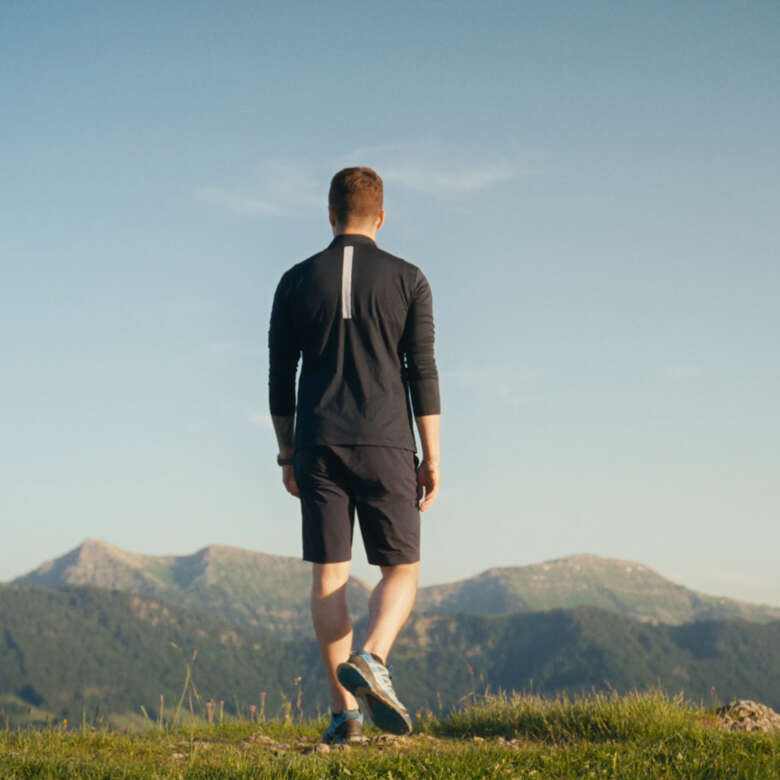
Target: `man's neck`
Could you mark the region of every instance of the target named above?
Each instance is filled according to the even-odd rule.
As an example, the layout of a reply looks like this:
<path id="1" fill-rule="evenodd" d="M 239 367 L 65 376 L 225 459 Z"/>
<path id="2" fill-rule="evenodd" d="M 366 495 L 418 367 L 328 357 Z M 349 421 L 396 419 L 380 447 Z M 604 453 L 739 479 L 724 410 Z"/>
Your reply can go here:
<path id="1" fill-rule="evenodd" d="M 334 237 L 341 235 L 361 235 L 372 239 L 372 240 L 376 241 L 376 230 L 372 230 L 364 228 L 350 228 L 348 227 L 343 229 L 339 228 L 333 228 Z"/>

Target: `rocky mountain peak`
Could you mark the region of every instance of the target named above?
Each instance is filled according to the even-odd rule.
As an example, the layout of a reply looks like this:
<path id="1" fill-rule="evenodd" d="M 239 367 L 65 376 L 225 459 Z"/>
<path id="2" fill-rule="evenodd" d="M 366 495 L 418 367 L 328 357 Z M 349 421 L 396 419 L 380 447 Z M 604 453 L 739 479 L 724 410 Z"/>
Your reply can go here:
<path id="1" fill-rule="evenodd" d="M 137 560 L 139 556 L 125 551 L 120 548 L 98 539 L 87 538 L 75 551 L 79 562 L 87 564 L 89 563 L 107 559 L 111 559 L 129 566 L 137 567 L 139 564 Z"/>

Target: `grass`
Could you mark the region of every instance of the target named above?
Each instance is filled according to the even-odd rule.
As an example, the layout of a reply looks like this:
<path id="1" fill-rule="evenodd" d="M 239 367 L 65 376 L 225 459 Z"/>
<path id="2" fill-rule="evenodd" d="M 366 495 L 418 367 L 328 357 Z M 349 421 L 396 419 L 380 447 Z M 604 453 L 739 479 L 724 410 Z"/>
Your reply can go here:
<path id="1" fill-rule="evenodd" d="M 579 741 L 597 742 L 630 740 L 640 735 L 644 738 L 656 740 L 715 723 L 714 716 L 694 707 L 681 696 L 671 699 L 661 691 L 651 691 L 644 693 L 631 693 L 624 695 L 596 693 L 586 697 L 569 698 L 565 696 L 550 699 L 538 695 L 504 694 L 482 696 L 475 705 L 453 712 L 434 728 L 439 734 L 450 736 L 514 737 L 520 735 L 530 739 L 556 744 Z"/>
<path id="2" fill-rule="evenodd" d="M 660 692 L 550 699 L 529 695 L 489 695 L 440 719 L 429 713 L 417 718 L 415 734 L 408 738 L 384 740 L 375 729 L 368 729 L 369 744 L 313 753 L 326 720 L 296 722 L 273 720 L 262 723 L 230 722 L 205 725 L 190 721 L 174 728 L 149 724 L 147 732 L 132 734 L 93 728 L 86 724 L 74 732 L 63 728 L 0 732 L 0 778 L 320 778 L 324 777 L 395 778 L 510 777 L 535 778 L 780 778 L 780 736 L 727 732 L 717 728 L 713 711 L 699 709 L 679 698 L 671 699 Z"/>

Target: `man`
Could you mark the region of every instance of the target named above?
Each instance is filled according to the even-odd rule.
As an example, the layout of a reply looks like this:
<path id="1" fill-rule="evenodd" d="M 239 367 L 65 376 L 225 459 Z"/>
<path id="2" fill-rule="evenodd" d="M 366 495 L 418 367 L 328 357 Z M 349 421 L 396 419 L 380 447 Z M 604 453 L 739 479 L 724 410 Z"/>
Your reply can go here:
<path id="1" fill-rule="evenodd" d="M 378 248 L 375 235 L 385 222 L 382 179 L 369 167 L 341 169 L 332 179 L 329 194 L 329 219 L 335 237 L 326 248 L 286 271 L 275 291 L 269 333 L 269 398 L 285 488 L 301 502 L 304 559 L 313 563 L 311 606 L 313 622 L 332 697 L 332 718 L 322 740 L 332 742 L 362 738 L 362 716 L 356 696 L 379 728 L 401 734 L 411 731 L 409 714 L 395 694 L 386 661 L 394 641 L 411 612 L 417 592 L 420 552 L 420 512 L 429 509 L 438 494 L 440 480 L 439 447 L 440 407 L 431 290 L 420 268 Z M 360 651 L 352 652 L 353 631 L 346 600 L 356 509 L 369 564 L 380 566 L 382 578 L 370 595 L 367 635 Z M 412 420 L 415 416 L 424 459 L 418 460 Z M 296 407 L 295 376 L 300 354 L 303 358 Z"/>

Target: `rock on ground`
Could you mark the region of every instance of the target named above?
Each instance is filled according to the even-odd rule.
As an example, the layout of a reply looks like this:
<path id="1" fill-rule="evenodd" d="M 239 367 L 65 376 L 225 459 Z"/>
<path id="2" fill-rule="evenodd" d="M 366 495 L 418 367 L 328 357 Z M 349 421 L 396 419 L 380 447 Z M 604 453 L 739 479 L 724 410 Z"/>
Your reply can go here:
<path id="1" fill-rule="evenodd" d="M 780 733 L 780 715 L 768 706 L 749 700 L 736 700 L 718 708 L 716 712 L 718 716 L 718 724 L 722 727 L 732 731 L 739 731 L 773 733 Z"/>

